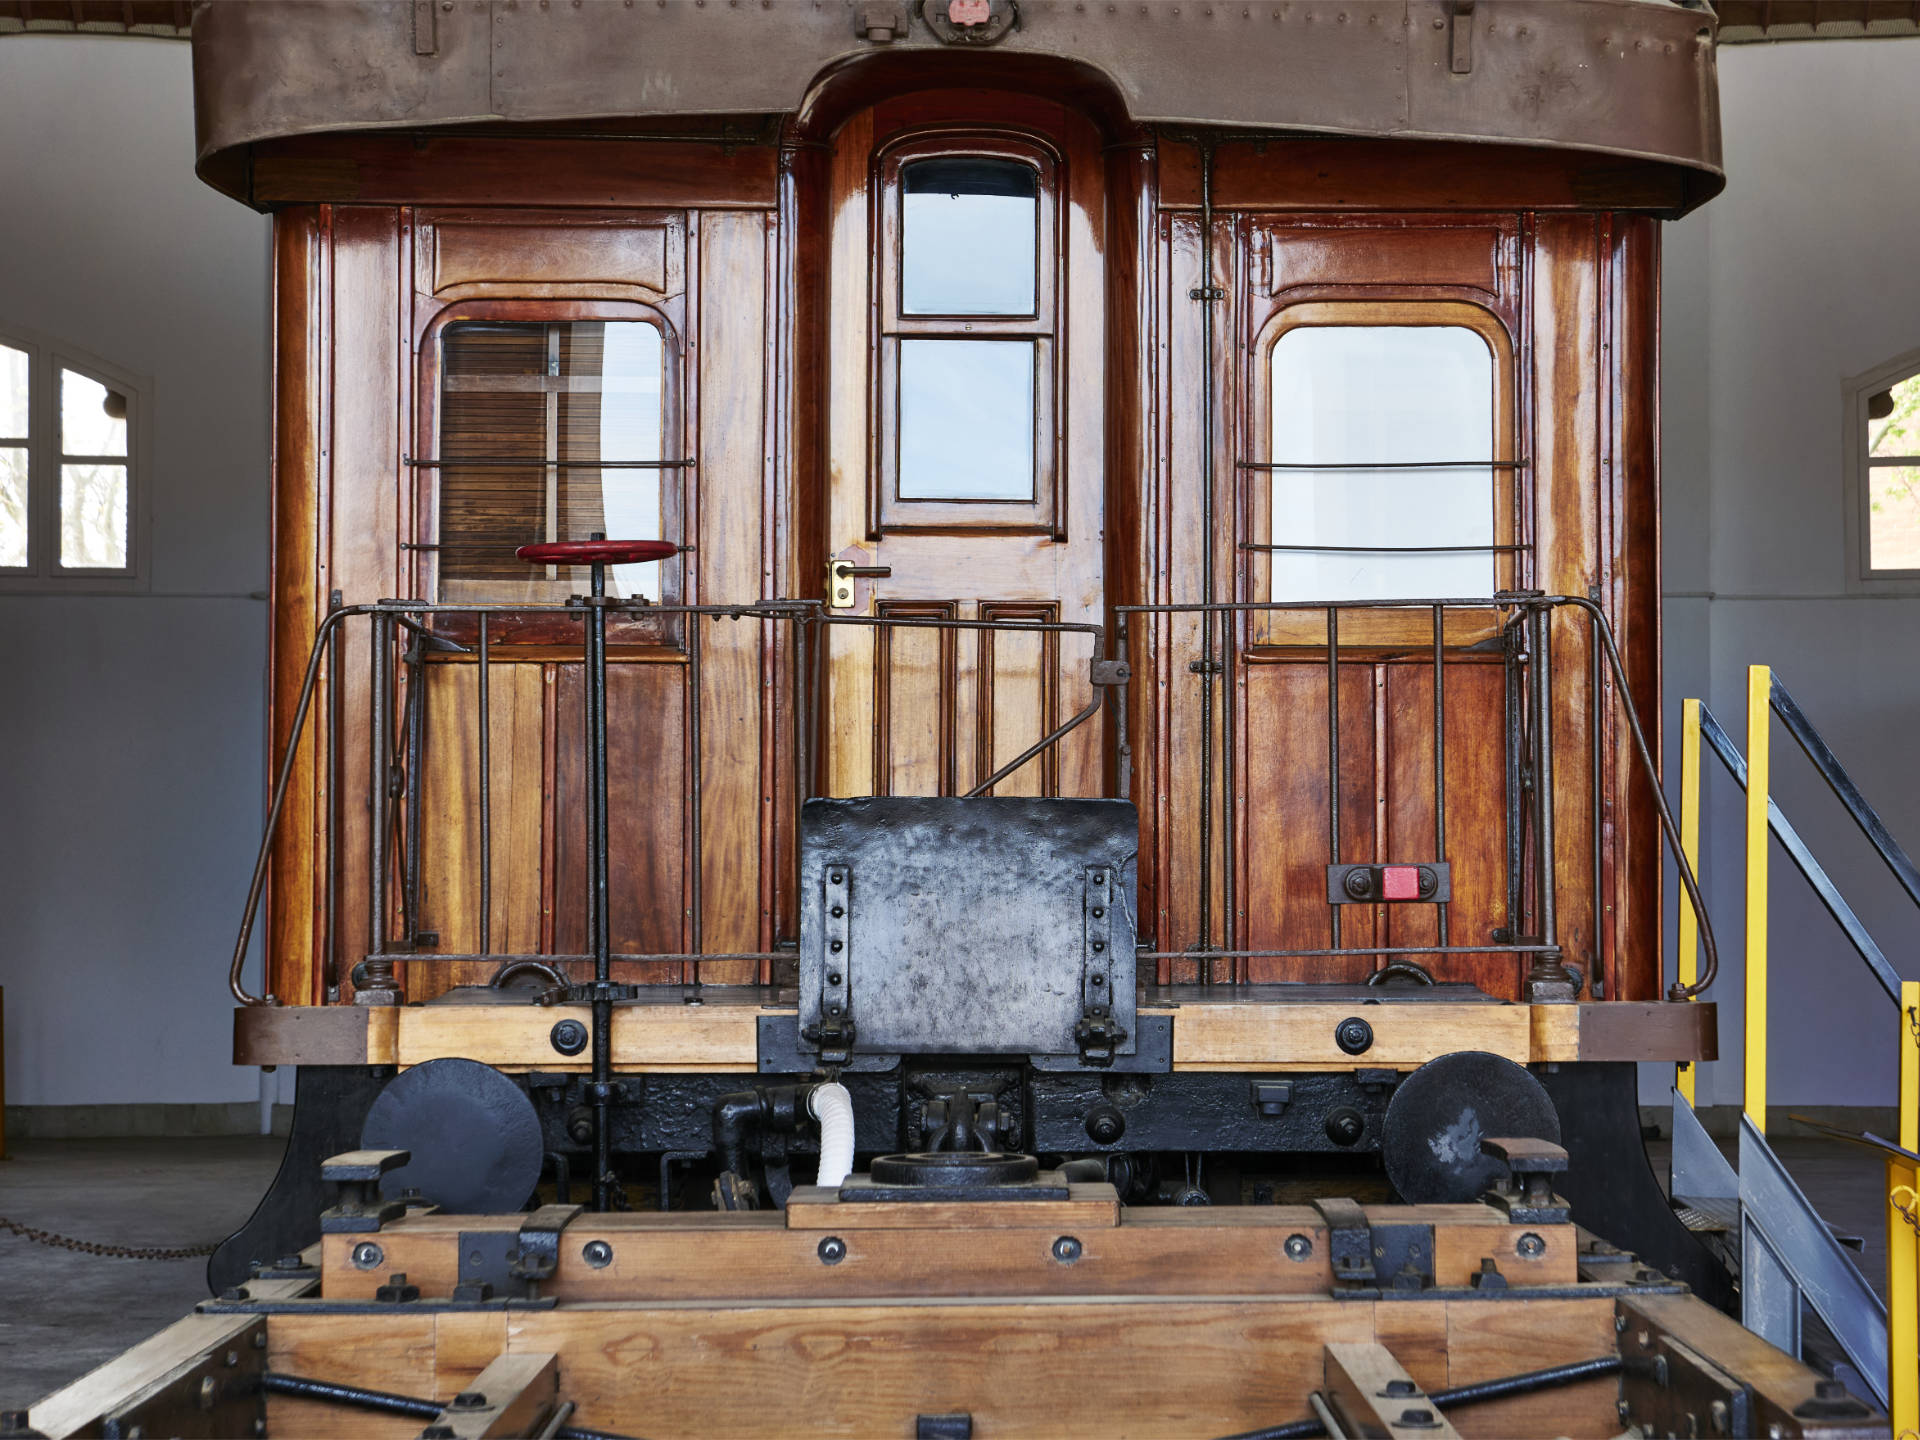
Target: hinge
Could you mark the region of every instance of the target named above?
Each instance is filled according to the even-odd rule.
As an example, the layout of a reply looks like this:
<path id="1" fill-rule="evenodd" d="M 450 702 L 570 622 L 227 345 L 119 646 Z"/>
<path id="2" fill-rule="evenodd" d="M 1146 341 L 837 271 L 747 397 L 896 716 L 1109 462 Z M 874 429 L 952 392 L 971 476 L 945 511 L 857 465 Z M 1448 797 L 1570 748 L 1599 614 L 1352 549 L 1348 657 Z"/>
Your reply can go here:
<path id="1" fill-rule="evenodd" d="M 817 1024 L 806 1026 L 802 1037 L 817 1046 L 821 1065 L 843 1065 L 850 1062 L 855 1030 L 851 1014 L 850 971 L 851 867 L 844 862 L 829 862 L 825 867 L 822 888 L 823 935 L 820 976 L 820 1018 Z"/>
<path id="2" fill-rule="evenodd" d="M 1209 285 L 1190 289 L 1189 294 L 1190 299 L 1211 302 L 1225 300 L 1227 292 L 1224 287 Z"/>
<path id="3" fill-rule="evenodd" d="M 413 0 L 412 10 L 413 24 L 413 48 L 416 55 L 426 56 L 437 53 L 437 11 L 441 0 Z"/>

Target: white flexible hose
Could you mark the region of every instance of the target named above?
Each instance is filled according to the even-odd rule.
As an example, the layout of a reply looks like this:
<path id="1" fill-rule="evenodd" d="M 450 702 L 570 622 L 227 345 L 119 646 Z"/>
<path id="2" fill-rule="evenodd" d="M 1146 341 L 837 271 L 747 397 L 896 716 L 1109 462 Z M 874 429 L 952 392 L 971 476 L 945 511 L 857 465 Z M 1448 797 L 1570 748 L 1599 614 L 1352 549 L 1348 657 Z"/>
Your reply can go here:
<path id="1" fill-rule="evenodd" d="M 809 1095 L 809 1110 L 819 1120 L 821 1133 L 819 1173 L 816 1183 L 822 1186 L 839 1187 L 852 1171 L 854 1159 L 854 1118 L 850 1093 L 837 1081 L 814 1086 Z"/>

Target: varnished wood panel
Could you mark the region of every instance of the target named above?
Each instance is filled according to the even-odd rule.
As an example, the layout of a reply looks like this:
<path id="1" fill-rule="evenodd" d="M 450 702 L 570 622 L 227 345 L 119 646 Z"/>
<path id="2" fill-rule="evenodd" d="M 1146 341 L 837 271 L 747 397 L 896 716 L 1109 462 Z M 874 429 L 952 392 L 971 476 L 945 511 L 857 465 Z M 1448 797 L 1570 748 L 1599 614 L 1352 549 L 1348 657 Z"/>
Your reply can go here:
<path id="1" fill-rule="evenodd" d="M 446 219 L 432 225 L 432 291 L 438 295 L 477 283 L 511 286 L 524 295 L 532 287 L 539 293 L 576 293 L 584 287 L 598 293 L 634 290 L 660 296 L 669 292 L 669 235 L 665 224 L 607 217 L 598 223 L 512 222 L 463 223 Z"/>
<path id="2" fill-rule="evenodd" d="M 1500 232 L 1476 227 L 1384 227 L 1362 230 L 1349 225 L 1336 228 L 1277 227 L 1261 233 L 1266 245 L 1256 248 L 1256 266 L 1269 294 L 1303 286 L 1461 286 L 1497 293 Z"/>
<path id="3" fill-rule="evenodd" d="M 936 796 L 958 794 L 958 757 L 956 745 L 957 634 L 955 630 L 883 627 L 873 634 L 874 758 L 873 794 Z M 959 606 L 953 601 L 892 600 L 875 605 L 877 617 L 896 621 L 912 618 L 956 619 Z"/>

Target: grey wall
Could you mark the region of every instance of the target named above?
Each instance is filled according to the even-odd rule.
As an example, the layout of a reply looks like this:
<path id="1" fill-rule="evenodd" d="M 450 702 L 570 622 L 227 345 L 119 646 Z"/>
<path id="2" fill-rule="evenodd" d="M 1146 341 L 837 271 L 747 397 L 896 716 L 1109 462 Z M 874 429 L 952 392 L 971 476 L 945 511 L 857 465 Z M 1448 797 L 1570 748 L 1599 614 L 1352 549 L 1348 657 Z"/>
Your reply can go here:
<path id="1" fill-rule="evenodd" d="M 1667 776 L 1677 791 L 1680 700 L 1702 696 L 1744 748 L 1746 666 L 1771 663 L 1907 848 L 1920 854 L 1920 599 L 1849 595 L 1844 524 L 1842 382 L 1920 346 L 1920 39 L 1873 40 L 1728 47 L 1719 54 L 1728 186 L 1722 197 L 1666 231 L 1663 311 Z M 1771 1098 L 1773 1104 L 1890 1106 L 1894 1091 L 1894 1010 L 1776 845 L 1771 923 Z M 1891 878 L 1852 831 L 1803 758 L 1776 726 L 1774 794 L 1906 978 L 1920 977 L 1920 923 Z M 1703 868 L 1726 969 L 1712 996 L 1720 1002 L 1723 1063 L 1703 1070 L 1703 1102 L 1738 1103 L 1744 860 L 1739 793 L 1712 761 Z M 1664 1094 L 1665 1076 L 1643 1076 L 1643 1095 Z"/>
<path id="2" fill-rule="evenodd" d="M 134 596 L 0 595 L 0 982 L 6 989 L 6 1100 L 13 1105 L 247 1101 L 260 1094 L 255 1072 L 233 1069 L 224 973 L 260 823 L 268 513 L 268 223 L 194 178 L 189 50 L 182 42 L 70 36 L 13 36 L 0 41 L 0 325 L 27 328 L 151 380 L 151 592 Z"/>

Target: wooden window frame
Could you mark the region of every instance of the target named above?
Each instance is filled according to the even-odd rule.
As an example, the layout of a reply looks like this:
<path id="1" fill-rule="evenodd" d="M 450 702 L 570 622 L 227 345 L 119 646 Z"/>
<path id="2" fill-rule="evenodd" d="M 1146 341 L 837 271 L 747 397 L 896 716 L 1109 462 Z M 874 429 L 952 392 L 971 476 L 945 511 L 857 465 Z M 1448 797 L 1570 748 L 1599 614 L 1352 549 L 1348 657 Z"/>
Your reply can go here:
<path id="1" fill-rule="evenodd" d="M 1517 468 L 1517 367 L 1514 340 L 1503 320 L 1491 310 L 1470 300 L 1369 295 L 1363 298 L 1316 297 L 1282 305 L 1259 326 L 1254 338 L 1248 383 L 1246 460 L 1258 466 L 1272 459 L 1272 353 L 1282 337 L 1296 329 L 1327 326 L 1469 328 L 1487 342 L 1493 358 L 1494 398 L 1493 475 L 1494 545 L 1527 544 L 1521 499 L 1523 468 Z M 1401 647 L 1432 643 L 1432 620 L 1429 611 L 1375 611 L 1343 615 L 1340 630 L 1341 647 Z M 1249 639 L 1255 650 L 1326 646 L 1324 611 L 1250 611 Z M 1272 471 L 1248 468 L 1243 474 L 1240 535 L 1247 544 L 1262 545 L 1271 542 Z M 1485 610 L 1450 610 L 1445 624 L 1445 644 L 1456 647 L 1479 643 L 1498 633 L 1499 619 L 1491 600 Z M 1240 568 L 1244 599 L 1263 603 L 1271 596 L 1271 552 L 1250 548 Z M 1494 552 L 1494 590 L 1515 589 L 1532 568 L 1523 562 L 1525 551 L 1505 550 Z"/>
<path id="2" fill-rule="evenodd" d="M 878 236 L 871 303 L 875 338 L 871 394 L 873 416 L 869 507 L 871 535 L 917 531 L 1063 534 L 1065 509 L 1062 457 L 1066 239 L 1063 229 L 1066 160 L 1057 147 L 1038 134 L 993 127 L 959 127 L 916 131 L 888 142 L 875 151 L 869 190 L 874 211 L 871 233 Z M 900 441 L 899 378 L 902 340 L 1031 340 L 1034 351 L 1034 488 L 1032 500 L 901 499 L 898 494 Z M 970 158 L 1014 161 L 1036 170 L 1038 206 L 1035 311 L 1031 316 L 903 314 L 903 168 L 914 160 Z"/>
<path id="3" fill-rule="evenodd" d="M 494 298 L 456 301 L 437 312 L 424 330 L 419 350 L 419 454 L 439 461 L 444 333 L 461 323 L 548 324 L 588 321 L 648 323 L 659 331 L 663 345 L 661 459 L 683 458 L 692 452 L 686 425 L 685 343 L 670 317 L 653 305 L 634 300 Z M 440 505 L 440 468 L 423 466 L 415 470 L 416 547 L 416 593 L 439 597 L 440 587 L 438 552 Z M 578 648 L 583 633 L 575 618 L 548 613 L 507 611 L 494 614 L 489 623 L 489 642 L 508 646 Z M 684 629 L 677 615 L 610 619 L 609 644 L 626 652 L 656 650 L 682 651 Z M 693 466 L 659 469 L 662 537 L 685 546 L 693 512 Z M 661 605 L 685 604 L 685 550 L 679 560 L 661 561 Z M 478 631 L 471 616 L 441 615 L 436 626 L 455 638 Z"/>
<path id="4" fill-rule="evenodd" d="M 1850 593 L 1920 597 L 1920 569 L 1875 568 L 1872 563 L 1869 471 L 1875 466 L 1867 442 L 1869 421 L 1867 407 L 1870 396 L 1920 374 L 1920 350 L 1912 350 L 1870 371 L 1844 381 L 1842 389 L 1843 437 L 1843 475 L 1847 587 Z"/>
<path id="5" fill-rule="evenodd" d="M 151 381 L 52 338 L 14 327 L 0 329 L 0 344 L 28 353 L 29 405 L 26 446 L 28 481 L 28 563 L 23 567 L 0 567 L 0 593 L 120 594 L 145 592 L 149 587 L 151 517 L 149 504 Z M 61 470 L 66 460 L 61 416 L 60 373 L 68 370 L 127 396 L 127 444 L 125 457 L 81 457 L 125 466 L 127 474 L 127 565 L 113 568 L 65 567 L 59 563 Z"/>

